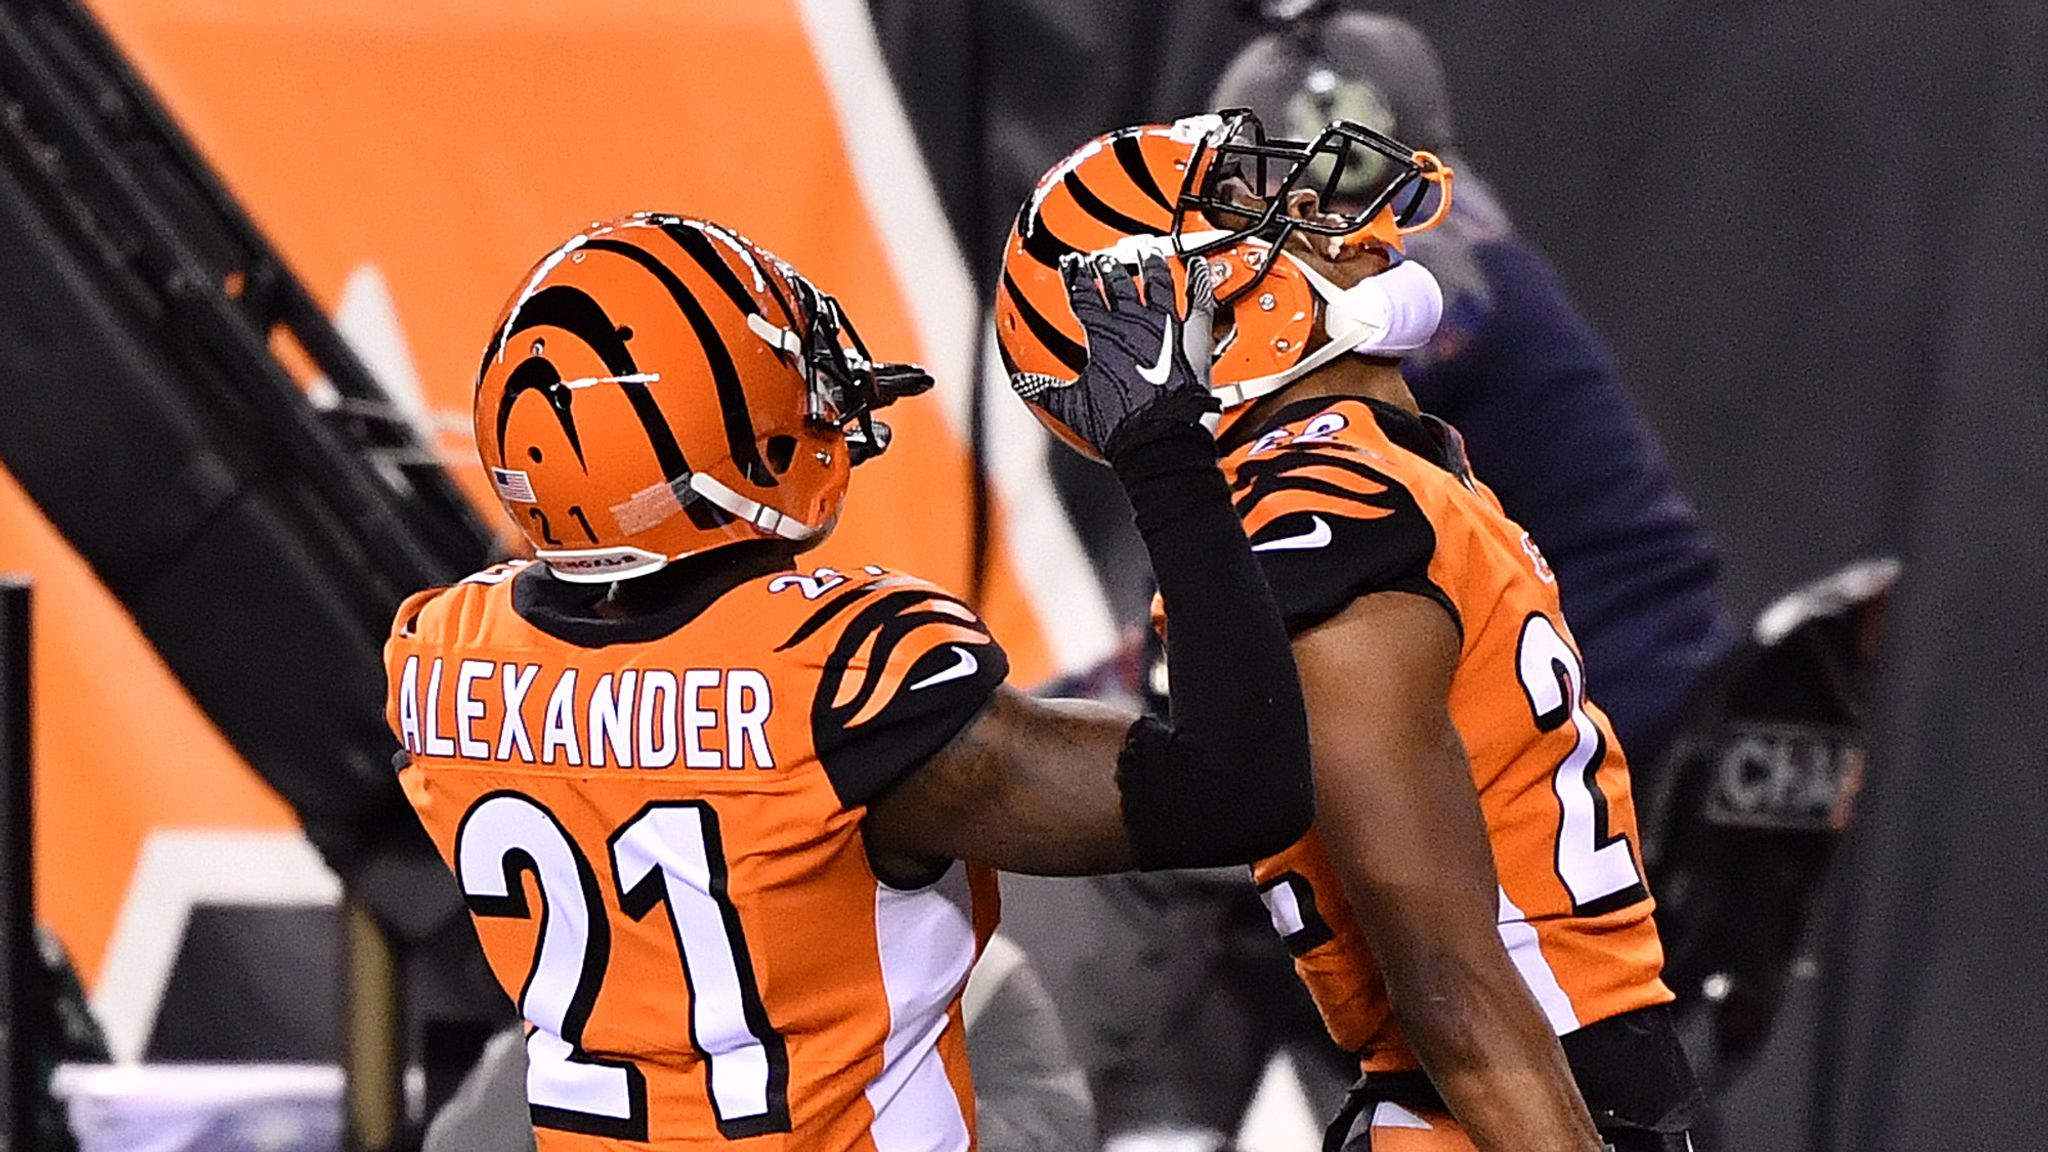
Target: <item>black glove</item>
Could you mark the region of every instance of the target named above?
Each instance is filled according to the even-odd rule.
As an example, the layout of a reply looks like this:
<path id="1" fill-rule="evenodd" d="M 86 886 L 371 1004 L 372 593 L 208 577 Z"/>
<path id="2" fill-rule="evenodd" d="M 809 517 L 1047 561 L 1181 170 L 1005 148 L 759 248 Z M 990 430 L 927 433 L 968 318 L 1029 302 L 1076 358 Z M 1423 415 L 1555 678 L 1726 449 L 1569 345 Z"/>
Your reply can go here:
<path id="1" fill-rule="evenodd" d="M 1145 288 L 1142 297 L 1128 267 L 1111 254 L 1064 256 L 1060 266 L 1073 311 L 1087 334 L 1088 360 L 1078 377 L 1070 382 L 1042 376 L 1020 376 L 1012 382 L 1021 397 L 1039 408 L 1108 461 L 1151 431 L 1190 426 L 1221 406 L 1208 389 L 1214 293 L 1207 261 L 1188 260 L 1188 297 L 1184 311 L 1179 305 L 1168 260 L 1157 252 L 1142 255 L 1138 274 Z"/>

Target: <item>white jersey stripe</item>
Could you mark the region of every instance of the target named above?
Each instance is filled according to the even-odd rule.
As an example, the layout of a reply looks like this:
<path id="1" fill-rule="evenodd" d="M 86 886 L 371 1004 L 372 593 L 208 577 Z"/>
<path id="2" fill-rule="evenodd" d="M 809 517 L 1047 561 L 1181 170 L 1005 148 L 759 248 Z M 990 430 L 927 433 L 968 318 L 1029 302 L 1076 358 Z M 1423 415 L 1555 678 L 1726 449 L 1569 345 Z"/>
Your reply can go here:
<path id="1" fill-rule="evenodd" d="M 1009 546 L 1021 590 L 1061 672 L 1081 671 L 1114 655 L 1119 635 L 1101 585 L 1047 475 L 1046 453 L 1052 441 L 1022 403 L 1011 400 L 991 316 L 976 314 L 977 295 L 963 254 L 947 220 L 905 110 L 891 80 L 866 5 L 858 0 L 800 0 L 799 9 L 837 114 L 853 174 L 919 336 L 923 362 L 941 383 L 932 393 L 964 444 L 974 388 L 994 393 L 986 405 L 989 472 L 1002 509 L 994 529 Z M 985 378 L 971 380 L 976 340 L 984 342 Z"/>
<path id="2" fill-rule="evenodd" d="M 955 864 L 937 884 L 913 892 L 876 886 L 876 940 L 891 1015 L 882 1069 L 865 1093 L 876 1116 L 869 1131 L 879 1152 L 966 1152 L 972 1146 L 966 1118 L 937 1046 L 950 1021 L 948 1011 L 960 996 L 974 959 L 975 944 L 970 891 L 965 866 Z"/>
<path id="3" fill-rule="evenodd" d="M 1561 1036 L 1576 1030 L 1580 1025 L 1575 1009 L 1541 950 L 1539 934 L 1501 888 L 1499 892 L 1499 913 L 1497 925 L 1500 936 L 1525 984 L 1535 998 L 1555 1033 Z"/>
<path id="4" fill-rule="evenodd" d="M 1390 1129 L 1397 1128 L 1427 1131 L 1434 1129 L 1430 1122 L 1414 1112 L 1390 1101 L 1382 1101 L 1376 1105 L 1369 1125 L 1376 1129 Z"/>

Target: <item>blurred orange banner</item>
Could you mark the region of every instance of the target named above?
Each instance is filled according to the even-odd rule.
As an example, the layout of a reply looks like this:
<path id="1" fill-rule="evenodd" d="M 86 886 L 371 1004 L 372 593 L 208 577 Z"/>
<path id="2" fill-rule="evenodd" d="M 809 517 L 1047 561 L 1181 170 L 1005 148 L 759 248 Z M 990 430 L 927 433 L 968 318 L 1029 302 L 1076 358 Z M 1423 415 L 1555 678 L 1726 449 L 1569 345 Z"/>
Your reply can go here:
<path id="1" fill-rule="evenodd" d="M 639 209 L 718 219 L 785 257 L 844 302 L 878 356 L 924 361 L 941 380 L 935 393 L 890 410 L 898 448 L 859 472 L 841 529 L 817 555 L 818 563 L 895 565 L 965 593 L 971 577 L 970 466 L 965 433 L 973 343 L 985 337 L 973 293 L 858 0 L 359 0 L 94 0 L 95 14 L 400 403 L 423 425 L 487 515 L 499 515 L 472 455 L 467 413 L 474 369 L 498 308 L 528 265 L 585 224 Z M 181 931 L 130 896 L 130 879 L 152 833 L 177 829 L 290 831 L 291 815 L 195 708 L 124 613 L 9 478 L 0 483 L 0 564 L 37 575 L 47 589 L 38 618 L 39 899 L 46 919 L 73 951 L 89 983 L 157 979 L 121 969 L 130 941 Z M 994 554 L 983 605 L 1023 684 L 1106 657 L 1115 641 L 1106 608 L 1042 471 L 1043 438 L 1005 395 L 993 402 Z"/>

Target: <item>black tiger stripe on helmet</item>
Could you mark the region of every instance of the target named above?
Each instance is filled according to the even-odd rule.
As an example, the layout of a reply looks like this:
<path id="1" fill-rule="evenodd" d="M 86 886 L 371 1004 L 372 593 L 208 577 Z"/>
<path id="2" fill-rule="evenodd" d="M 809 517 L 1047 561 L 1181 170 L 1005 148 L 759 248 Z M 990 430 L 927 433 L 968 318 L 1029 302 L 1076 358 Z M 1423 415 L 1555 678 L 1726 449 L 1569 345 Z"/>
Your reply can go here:
<path id="1" fill-rule="evenodd" d="M 599 238 L 588 242 L 586 248 L 620 254 L 657 278 L 692 328 L 709 367 L 724 422 L 727 445 L 734 463 L 749 480 L 766 488 L 779 483 L 762 458 L 755 438 L 753 420 L 729 345 L 700 302 L 670 267 L 647 249 L 622 240 Z"/>
<path id="2" fill-rule="evenodd" d="M 929 378 L 897 365 L 873 365 L 835 302 L 770 253 L 722 226 L 672 215 L 640 214 L 590 226 L 533 266 L 503 313 L 480 364 L 475 407 L 477 442 L 498 496 L 557 578 L 597 583 L 643 575 L 686 555 L 743 541 L 772 540 L 799 545 L 819 538 L 838 517 L 852 464 L 879 451 L 881 433 L 867 413 Z M 551 416 L 522 415 L 528 392 L 544 396 Z M 885 366 L 894 392 L 882 397 L 876 384 Z"/>
<path id="3" fill-rule="evenodd" d="M 598 355 L 628 401 L 665 476 L 687 476 L 692 468 L 668 421 L 644 382 L 633 378 L 641 374 L 627 342 L 602 305 L 583 290 L 567 285 L 550 285 L 525 301 L 502 331 L 497 349 L 527 331 L 547 326 L 569 333 Z M 559 372 L 545 354 L 545 342 L 537 342 L 536 350 L 517 366 L 499 402 L 495 421 L 499 466 L 507 465 L 506 431 L 515 402 L 527 391 L 541 390 L 582 467 L 589 469 L 574 420 L 574 390 L 564 387 Z M 691 501 L 685 512 L 705 527 L 715 526 L 725 514 L 715 508 Z"/>

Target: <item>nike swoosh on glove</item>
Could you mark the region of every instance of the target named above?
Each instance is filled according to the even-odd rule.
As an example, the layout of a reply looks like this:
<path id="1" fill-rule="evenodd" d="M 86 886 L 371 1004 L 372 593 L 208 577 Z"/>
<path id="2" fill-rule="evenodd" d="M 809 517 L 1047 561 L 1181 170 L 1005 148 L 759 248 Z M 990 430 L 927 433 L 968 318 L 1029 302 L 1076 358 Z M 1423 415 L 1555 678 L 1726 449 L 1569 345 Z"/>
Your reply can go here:
<path id="1" fill-rule="evenodd" d="M 1136 278 L 1116 256 L 1071 254 L 1060 262 L 1072 309 L 1087 335 L 1088 359 L 1079 376 L 1070 383 L 1037 376 L 1012 381 L 1020 396 L 1058 422 L 1105 459 L 1111 460 L 1147 430 L 1192 425 L 1221 407 L 1208 388 L 1214 297 L 1207 261 L 1187 260 L 1188 290 L 1184 309 L 1179 300 L 1166 254 L 1142 254 Z"/>

